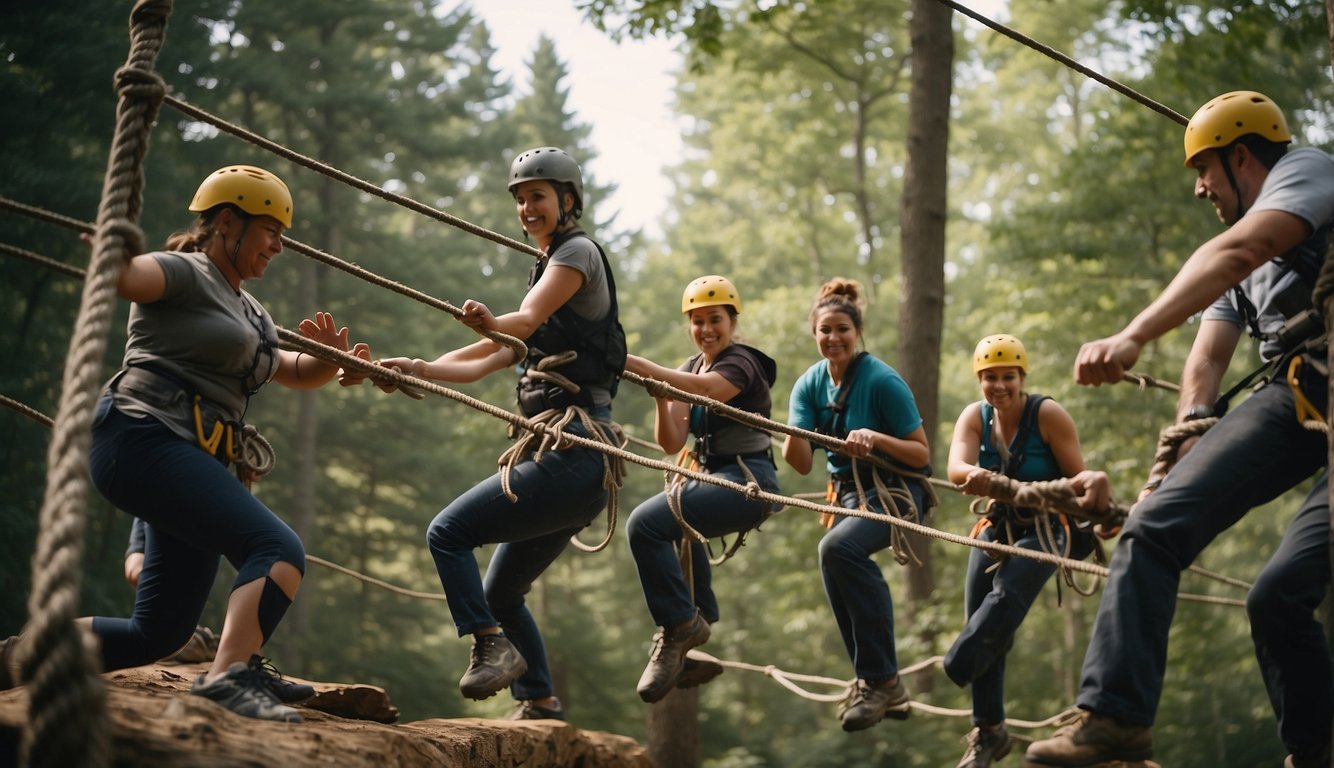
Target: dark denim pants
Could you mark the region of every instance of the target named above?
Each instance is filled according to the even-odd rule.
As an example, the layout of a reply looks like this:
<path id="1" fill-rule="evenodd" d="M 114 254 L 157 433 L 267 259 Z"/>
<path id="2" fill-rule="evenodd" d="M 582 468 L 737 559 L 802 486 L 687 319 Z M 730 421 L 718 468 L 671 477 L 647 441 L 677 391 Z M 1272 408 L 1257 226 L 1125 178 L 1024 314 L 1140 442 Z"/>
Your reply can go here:
<path id="1" fill-rule="evenodd" d="M 513 502 L 503 494 L 499 473 L 481 482 L 450 503 L 430 524 L 426 537 L 459 636 L 499 625 L 528 663 L 527 672 L 510 687 L 515 698 L 522 701 L 553 695 L 553 684 L 542 635 L 524 599 L 534 582 L 567 546 L 570 537 L 588 525 L 606 505 L 607 493 L 603 486 L 603 453 L 578 446 L 563 450 L 546 452 L 538 463 L 529 458 L 515 465 L 510 476 L 510 488 L 519 498 Z M 483 583 L 474 552 L 479 546 L 498 542 Z M 577 422 L 566 428 L 571 434 L 585 434 Z M 608 409 L 598 409 L 594 417 L 609 418 Z"/>
<path id="2" fill-rule="evenodd" d="M 898 675 L 894 630 L 892 597 L 879 564 L 871 558 L 873 554 L 889 547 L 891 543 L 891 528 L 889 524 L 858 517 L 840 516 L 819 543 L 819 563 L 827 597 L 847 652 L 858 678 L 874 684 L 888 680 Z M 857 508 L 858 499 L 854 484 L 848 483 L 839 498 L 839 505 L 847 508 Z M 926 495 L 923 485 L 917 481 L 908 481 L 918 511 L 924 509 Z M 879 510 L 877 499 L 871 493 L 867 498 L 873 510 Z"/>
<path id="3" fill-rule="evenodd" d="M 1257 580 L 1248 602 L 1260 666 L 1279 721 L 1280 737 L 1289 748 L 1328 742 L 1331 716 L 1329 650 L 1314 614 L 1330 579 L 1328 548 L 1329 521 L 1326 435 L 1303 428 L 1296 419 L 1291 388 L 1283 382 L 1268 384 L 1242 402 L 1210 429 L 1129 519 L 1116 549 L 1084 663 L 1079 706 L 1132 723 L 1153 724 L 1164 680 L 1169 629 L 1173 618 L 1180 574 L 1216 536 L 1254 508 L 1265 504 L 1317 472 L 1322 475 L 1301 506 L 1280 547 Z M 1317 407 L 1324 408 L 1326 398 L 1308 392 Z"/>
<path id="4" fill-rule="evenodd" d="M 717 602 L 711 586 L 711 569 L 707 547 L 691 538 L 691 561 L 693 598 L 674 547 L 684 534 L 669 506 L 666 493 L 660 493 L 640 504 L 631 514 L 626 525 L 628 539 L 650 614 L 657 625 L 668 629 L 689 620 L 697 609 L 710 624 L 719 619 Z M 736 491 L 691 479 L 682 490 L 680 508 L 686 524 L 709 538 L 754 529 L 770 515 L 772 507 L 768 502 L 748 499 Z M 767 457 L 747 459 L 747 465 L 762 490 L 778 493 L 775 463 Z M 748 481 L 740 467 L 731 462 L 710 473 L 714 476 L 744 485 Z"/>
<path id="5" fill-rule="evenodd" d="M 1007 556 L 1000 564 L 983 549 L 974 548 L 970 551 L 965 584 L 965 626 L 945 656 L 944 671 L 960 687 L 971 683 L 973 705 L 972 722 L 976 725 L 996 725 L 1004 722 L 1004 678 L 1007 655 L 1013 644 L 1015 634 L 1045 583 L 1056 570 L 1054 565 L 1019 556 Z M 1042 552 L 1035 527 L 1016 529 L 1017 539 L 1010 544 L 1023 549 Z M 1075 533 L 1069 557 L 1082 560 L 1093 550 L 1092 535 Z M 1002 524 L 985 527 L 978 537 L 982 541 L 1004 541 L 1005 529 Z M 1057 520 L 1052 519 L 1058 549 L 1064 547 L 1067 533 Z"/>
<path id="6" fill-rule="evenodd" d="M 99 402 L 92 432 L 90 471 L 95 487 L 116 507 L 146 522 L 145 558 L 130 619 L 94 617 L 93 629 L 101 641 L 103 668 L 109 670 L 151 663 L 178 650 L 190 637 L 202 613 L 216 575 L 221 554 L 239 570 L 232 589 L 266 576 L 276 561 L 288 562 L 304 572 L 304 548 L 294 531 L 243 486 L 225 464 L 151 418 L 133 418 L 118 411 L 105 398 Z M 267 638 L 286 608 L 285 601 L 261 628 Z"/>

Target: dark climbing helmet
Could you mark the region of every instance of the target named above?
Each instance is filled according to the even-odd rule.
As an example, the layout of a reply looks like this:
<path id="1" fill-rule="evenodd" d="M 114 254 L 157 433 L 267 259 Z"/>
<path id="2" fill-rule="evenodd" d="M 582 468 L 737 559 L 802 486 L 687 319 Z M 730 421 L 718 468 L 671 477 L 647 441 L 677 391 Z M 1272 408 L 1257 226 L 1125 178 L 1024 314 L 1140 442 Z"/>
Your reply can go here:
<path id="1" fill-rule="evenodd" d="M 275 175 L 258 167 L 246 165 L 235 165 L 222 168 L 209 175 L 199 186 L 189 206 L 191 212 L 205 212 L 220 204 L 232 204 L 251 216 L 267 215 L 279 221 L 286 229 L 292 226 L 293 206 L 291 193 L 285 183 Z"/>
<path id="2" fill-rule="evenodd" d="M 511 165 L 508 182 L 508 189 L 513 193 L 515 186 L 523 182 L 535 180 L 547 180 L 560 183 L 569 183 L 573 188 L 575 203 L 574 208 L 568 213 L 576 219 L 582 215 L 584 204 L 583 179 L 579 166 L 565 151 L 556 147 L 541 147 L 528 150 L 517 155 Z"/>
<path id="3" fill-rule="evenodd" d="M 1199 108 L 1189 121 L 1184 134 L 1185 165 L 1189 167 L 1191 159 L 1206 149 L 1225 149 L 1242 136 L 1254 134 L 1276 143 L 1288 143 L 1292 138 L 1282 112 L 1274 102 L 1263 94 L 1253 91 L 1233 91 L 1217 96 Z"/>

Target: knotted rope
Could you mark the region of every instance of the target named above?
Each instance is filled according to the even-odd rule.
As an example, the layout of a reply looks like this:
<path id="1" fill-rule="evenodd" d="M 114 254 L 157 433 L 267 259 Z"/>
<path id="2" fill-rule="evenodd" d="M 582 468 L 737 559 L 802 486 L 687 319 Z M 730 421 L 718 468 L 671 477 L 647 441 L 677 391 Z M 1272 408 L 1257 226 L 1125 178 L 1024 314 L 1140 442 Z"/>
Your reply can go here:
<path id="1" fill-rule="evenodd" d="M 22 677 L 29 680 L 29 711 L 22 738 L 21 759 L 27 766 L 104 766 L 110 763 L 111 745 L 94 639 L 76 628 L 86 501 L 91 420 L 115 302 L 118 278 L 126 260 L 142 251 L 143 236 L 137 226 L 142 203 L 143 161 L 165 88 L 154 68 L 172 8 L 172 0 L 138 0 L 130 16 L 131 48 L 126 65 L 116 72 L 115 83 L 119 95 L 115 129 L 99 208 L 92 256 L 78 316 L 66 359 L 60 402 L 48 454 L 49 470 L 33 564 L 32 589 L 28 602 L 29 620 L 24 630 L 28 658 L 23 659 Z"/>

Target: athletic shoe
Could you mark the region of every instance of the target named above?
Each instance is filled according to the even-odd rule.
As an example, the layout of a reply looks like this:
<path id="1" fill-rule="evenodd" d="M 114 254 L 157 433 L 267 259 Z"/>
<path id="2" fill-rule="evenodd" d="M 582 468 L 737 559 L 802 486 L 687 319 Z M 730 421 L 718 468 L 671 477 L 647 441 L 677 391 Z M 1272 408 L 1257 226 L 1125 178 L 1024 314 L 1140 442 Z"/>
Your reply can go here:
<path id="1" fill-rule="evenodd" d="M 469 699 L 480 700 L 488 698 L 511 684 L 527 671 L 527 662 L 503 633 L 475 636 L 469 667 L 458 683 L 461 693 Z"/>
<path id="2" fill-rule="evenodd" d="M 557 698 L 556 706 L 552 707 L 539 706 L 530 700 L 520 700 L 515 710 L 507 716 L 506 720 L 541 720 L 545 719 L 565 721 L 566 717 L 563 707 Z"/>
<path id="3" fill-rule="evenodd" d="M 279 702 L 268 687 L 267 676 L 243 662 L 233 662 L 224 674 L 210 683 L 205 683 L 206 675 L 199 675 L 189 693 L 207 698 L 242 716 L 258 719 L 296 723 L 302 721 L 300 714 L 294 709 Z"/>
<path id="4" fill-rule="evenodd" d="M 843 730 L 849 732 L 858 731 L 871 727 L 886 717 L 894 719 L 907 719 L 911 713 L 909 696 L 900 679 L 896 678 L 892 683 L 886 682 L 874 686 L 859 678 L 849 689 L 848 695 L 839 706 L 839 713 Z"/>
<path id="5" fill-rule="evenodd" d="M 990 730 L 974 727 L 965 738 L 968 748 L 956 768 L 989 768 L 993 762 L 1004 758 L 1011 750 L 1013 741 L 1004 724 Z"/>
<path id="6" fill-rule="evenodd" d="M 269 659 L 253 654 L 248 665 L 258 674 L 270 692 L 282 703 L 291 704 L 303 702 L 313 697 L 316 692 L 312 685 L 286 680 Z"/>
<path id="7" fill-rule="evenodd" d="M 1084 768 L 1106 762 L 1121 761 L 1131 762 L 1147 760 L 1152 757 L 1152 740 L 1150 727 L 1130 724 L 1086 710 L 1081 712 L 1075 721 L 1055 731 L 1051 738 L 1030 744 L 1025 755 L 1026 760 L 1031 763 L 1069 768 Z"/>
<path id="8" fill-rule="evenodd" d="M 684 666 L 687 651 L 708 641 L 711 632 L 709 624 L 697 612 L 685 626 L 669 631 L 664 630 L 655 634 L 650 659 L 637 685 L 637 692 L 643 701 L 651 703 L 661 700 L 675 686 Z"/>

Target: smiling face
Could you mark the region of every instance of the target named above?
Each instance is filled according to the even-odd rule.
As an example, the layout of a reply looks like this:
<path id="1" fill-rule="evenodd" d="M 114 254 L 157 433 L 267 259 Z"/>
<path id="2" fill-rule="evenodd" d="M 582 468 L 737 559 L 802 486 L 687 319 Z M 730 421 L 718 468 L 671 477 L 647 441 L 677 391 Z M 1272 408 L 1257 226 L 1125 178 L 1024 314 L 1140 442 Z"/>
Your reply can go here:
<path id="1" fill-rule="evenodd" d="M 1025 376 L 1022 370 L 1017 366 L 999 366 L 986 369 L 978 373 L 979 385 L 982 395 L 986 402 L 998 410 L 1003 410 L 1020 402 Z"/>
<path id="2" fill-rule="evenodd" d="M 834 308 L 826 308 L 819 311 L 813 323 L 813 333 L 821 355 L 833 366 L 841 368 L 847 364 L 856 353 L 856 344 L 860 333 L 849 314 Z"/>
<path id="3" fill-rule="evenodd" d="M 691 338 L 698 349 L 710 360 L 714 359 L 722 350 L 732 343 L 732 337 L 736 323 L 735 317 L 728 312 L 728 307 L 721 305 L 694 308 L 687 313 Z"/>
<path id="4" fill-rule="evenodd" d="M 230 208 L 224 208 L 218 215 L 213 227 L 213 234 L 209 246 L 210 256 L 230 279 L 235 279 L 234 287 L 239 287 L 241 281 L 262 278 L 271 260 L 282 251 L 282 235 L 285 229 L 281 222 L 267 215 L 248 217 Z"/>
<path id="5" fill-rule="evenodd" d="M 512 190 L 516 206 L 516 211 L 521 227 L 545 249 L 556 233 L 561 216 L 561 198 L 552 182 L 548 180 L 534 180 L 518 183 Z M 567 211 L 573 204 L 573 195 L 566 194 L 565 207 Z"/>

